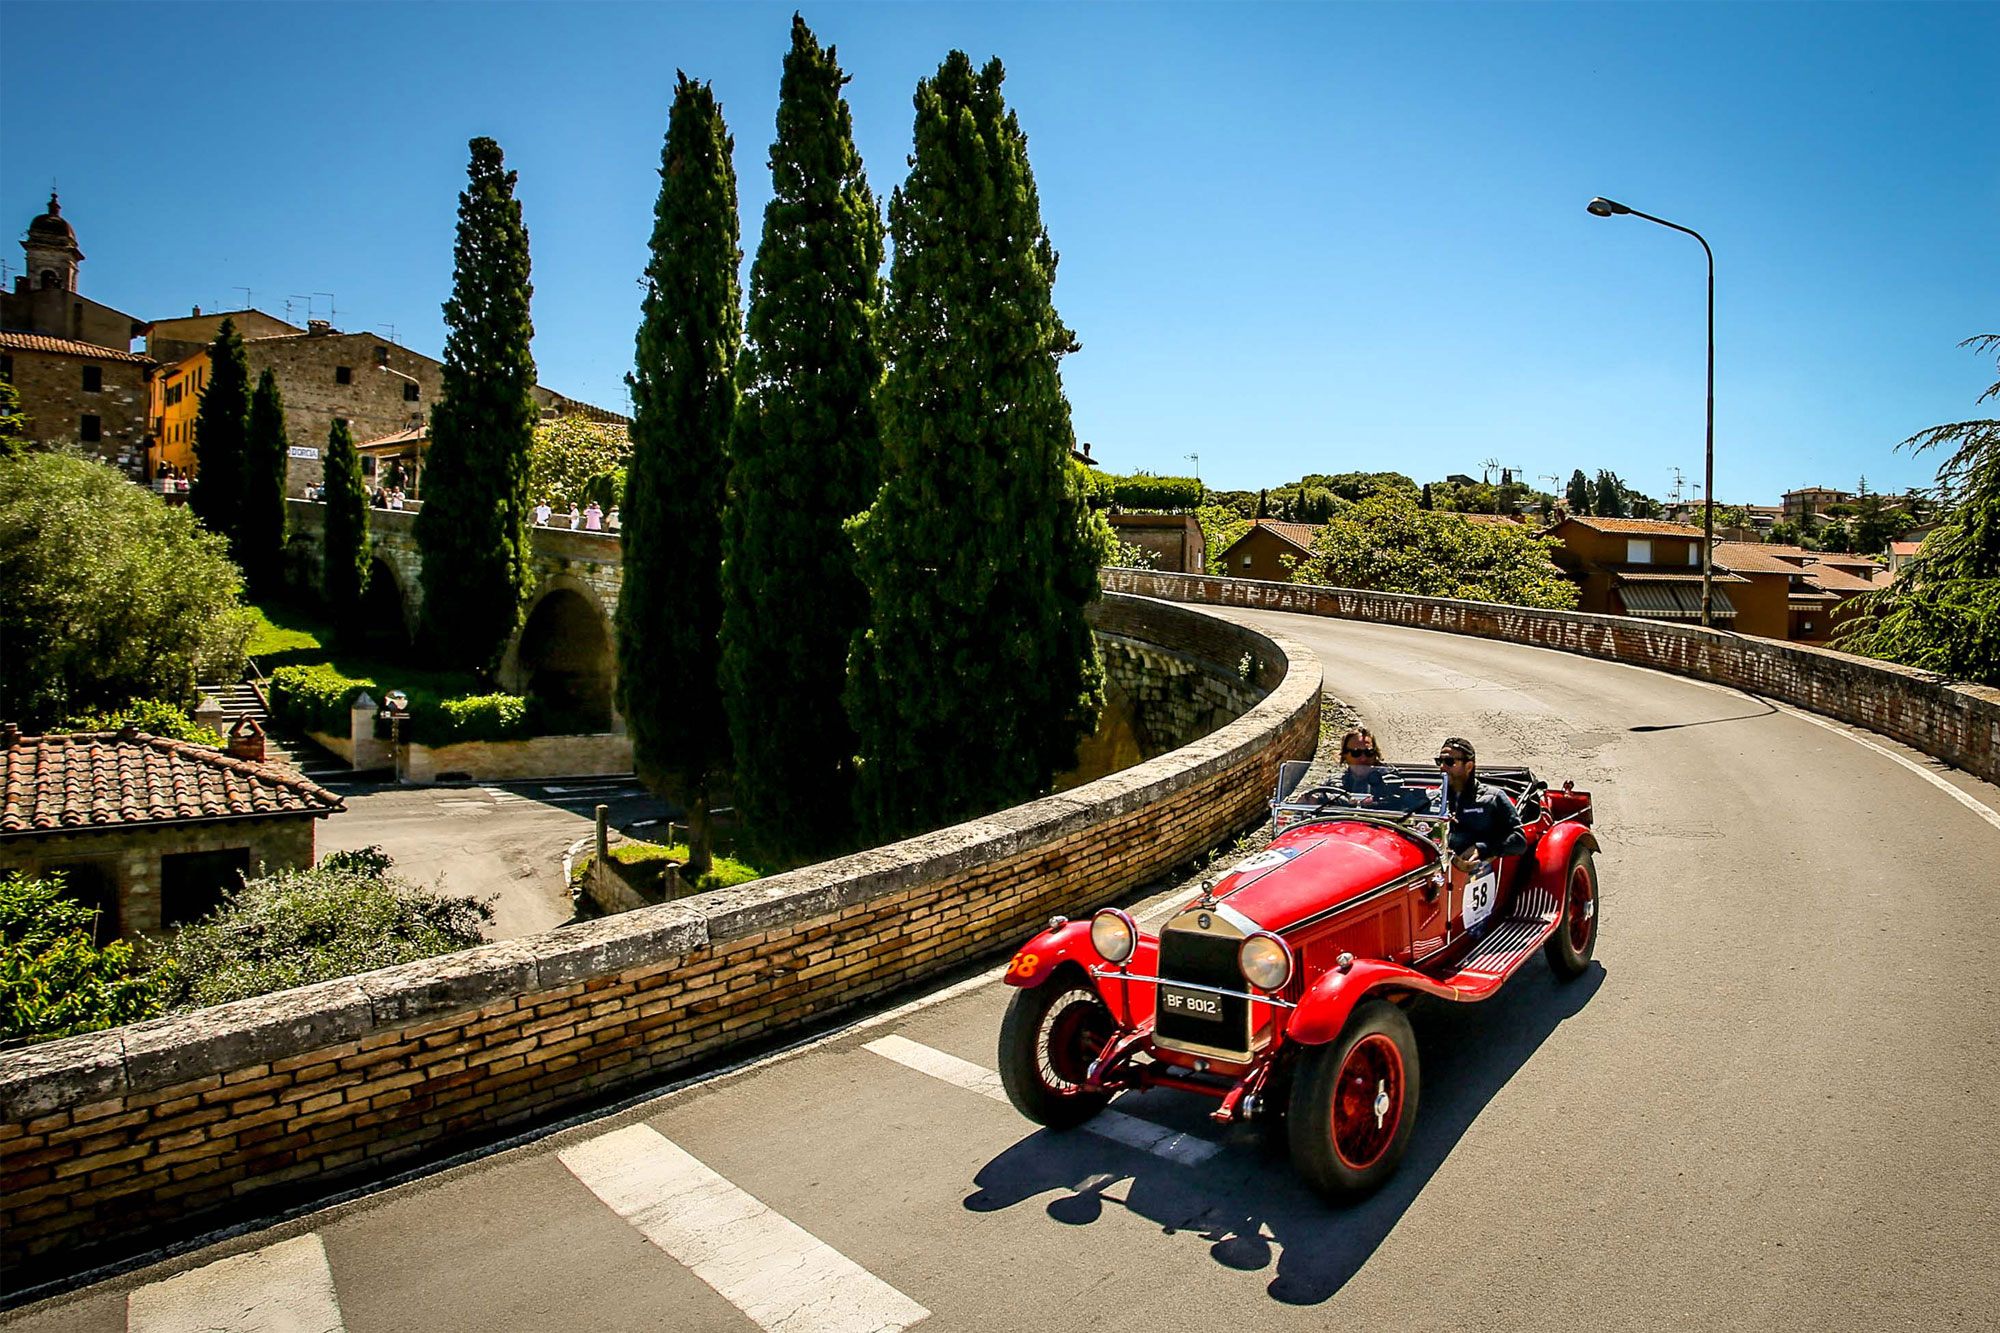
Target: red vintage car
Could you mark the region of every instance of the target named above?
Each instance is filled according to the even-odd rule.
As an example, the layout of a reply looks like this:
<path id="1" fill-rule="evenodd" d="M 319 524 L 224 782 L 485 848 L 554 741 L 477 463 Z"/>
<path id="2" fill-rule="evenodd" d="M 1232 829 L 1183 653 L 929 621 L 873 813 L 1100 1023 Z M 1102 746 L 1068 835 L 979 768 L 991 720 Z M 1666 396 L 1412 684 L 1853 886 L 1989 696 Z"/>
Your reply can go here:
<path id="1" fill-rule="evenodd" d="M 1028 1118 L 1055 1129 L 1082 1124 L 1123 1090 L 1167 1086 L 1216 1098 L 1216 1122 L 1263 1121 L 1310 1184 L 1330 1198 L 1353 1198 L 1377 1188 L 1395 1169 L 1410 1138 L 1419 1102 L 1419 1055 L 1405 1009 L 1420 994 L 1462 1003 L 1488 999 L 1540 948 L 1557 976 L 1568 980 L 1586 971 L 1597 939 L 1599 895 L 1590 797 L 1567 783 L 1554 791 L 1523 767 L 1480 768 L 1478 777 L 1515 801 L 1528 849 L 1463 872 L 1447 852 L 1450 819 L 1438 808 L 1439 771 L 1412 765 L 1389 766 L 1401 788 L 1394 802 L 1355 800 L 1327 787 L 1295 793 L 1306 765 L 1286 764 L 1272 803 L 1276 837 L 1148 935 L 1121 909 L 1105 908 L 1087 922 L 1057 917 L 1015 955 L 1006 980 L 1016 988 L 999 1035 L 999 1068 L 1012 1103 Z"/>

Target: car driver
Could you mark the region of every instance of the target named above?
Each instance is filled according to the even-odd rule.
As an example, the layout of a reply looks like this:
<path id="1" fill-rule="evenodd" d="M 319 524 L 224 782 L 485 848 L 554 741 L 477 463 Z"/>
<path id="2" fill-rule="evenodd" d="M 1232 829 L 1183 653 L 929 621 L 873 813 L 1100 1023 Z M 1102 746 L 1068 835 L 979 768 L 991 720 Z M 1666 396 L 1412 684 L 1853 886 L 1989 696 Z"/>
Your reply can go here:
<path id="1" fill-rule="evenodd" d="M 1480 863 L 1527 852 L 1527 840 L 1513 802 L 1499 789 L 1476 780 L 1476 752 L 1471 742 L 1461 737 L 1449 737 L 1441 742 L 1436 760 L 1445 777 L 1443 792 L 1444 813 L 1453 817 L 1448 843 L 1458 867 L 1470 875 Z"/>

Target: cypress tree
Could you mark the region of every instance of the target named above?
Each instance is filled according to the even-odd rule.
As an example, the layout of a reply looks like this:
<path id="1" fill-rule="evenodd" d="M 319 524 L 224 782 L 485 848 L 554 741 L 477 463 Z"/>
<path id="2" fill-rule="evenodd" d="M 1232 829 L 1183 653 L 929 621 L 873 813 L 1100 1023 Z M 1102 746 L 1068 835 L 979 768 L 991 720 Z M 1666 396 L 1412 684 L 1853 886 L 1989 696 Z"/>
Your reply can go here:
<path id="1" fill-rule="evenodd" d="M 453 294 L 443 307 L 448 331 L 438 400 L 432 411 L 429 468 L 414 531 L 422 554 L 422 635 L 430 653 L 444 665 L 480 669 L 492 666 L 518 624 L 531 579 L 527 483 L 533 431 L 540 414 L 534 399 L 529 241 L 514 190 L 517 174 L 504 169 L 502 151 L 492 138 L 470 141 L 469 185 L 459 198 Z"/>
<path id="2" fill-rule="evenodd" d="M 1574 515 L 1587 515 L 1592 512 L 1593 498 L 1589 481 L 1580 468 L 1574 470 L 1567 484 L 1566 495 L 1570 513 Z"/>
<path id="3" fill-rule="evenodd" d="M 770 158 L 774 187 L 751 280 L 751 305 L 737 379 L 742 395 L 733 426 L 724 537 L 723 685 L 735 756 L 735 799 L 761 848 L 780 859 L 800 859 L 834 849 L 850 827 L 855 739 L 842 709 L 849 640 L 868 623 L 867 601 L 842 524 L 870 503 L 879 484 L 880 450 L 873 398 L 882 370 L 874 336 L 884 229 L 855 145 L 834 49 L 822 49 L 802 19 L 795 14 Z"/>
<path id="4" fill-rule="evenodd" d="M 1597 516 L 1614 517 L 1626 517 L 1628 512 L 1622 483 L 1614 473 L 1608 470 L 1599 470 L 1593 489 L 1594 512 Z"/>
<path id="5" fill-rule="evenodd" d="M 1418 507 L 1422 510 L 1428 511 L 1433 509 L 1434 505 L 1432 483 L 1424 483 L 1421 489 Z"/>
<path id="6" fill-rule="evenodd" d="M 727 762 L 730 742 L 718 682 L 725 449 L 738 396 L 733 377 L 740 342 L 739 235 L 732 143 L 711 88 L 679 76 L 666 134 L 634 372 L 628 379 L 635 407 L 622 527 L 624 570 L 617 617 L 620 703 L 632 735 L 638 775 L 654 790 L 686 807 L 690 828 L 689 875 L 702 874 L 710 867 L 708 801 L 716 770 Z"/>
<path id="7" fill-rule="evenodd" d="M 249 401 L 248 367 L 242 340 L 231 319 L 224 319 L 210 348 L 207 381 L 200 394 L 195 423 L 196 479 L 189 497 L 190 506 L 208 529 L 226 539 L 235 555 L 244 508 Z"/>
<path id="8" fill-rule="evenodd" d="M 331 425 L 325 455 L 325 499 L 322 591 L 331 619 L 344 632 L 359 630 L 360 606 L 371 571 L 366 490 L 359 457 L 346 421 L 337 417 Z"/>
<path id="9" fill-rule="evenodd" d="M 1051 302 L 1057 257 L 1043 226 L 1023 133 L 1000 96 L 1004 71 L 996 59 L 976 73 L 964 53 L 954 51 L 918 92 L 911 173 L 889 205 L 895 254 L 883 324 L 883 349 L 889 368 L 879 395 L 885 481 L 872 508 L 850 525 L 871 602 L 872 628 L 856 639 L 848 707 L 862 746 L 856 813 L 877 838 L 903 835 L 1034 797 L 1074 759 L 1077 742 L 1092 731 L 1103 697 L 1102 671 L 1084 609 L 1098 594 L 1097 567 L 1109 552 L 1108 528 L 1088 507 L 1057 362 L 1077 345 Z"/>
<path id="10" fill-rule="evenodd" d="M 250 400 L 242 478 L 243 502 L 238 531 L 237 558 L 254 593 L 265 597 L 279 590 L 283 582 L 283 550 L 286 526 L 285 489 L 288 461 L 288 443 L 282 398 L 272 369 L 263 369 Z"/>

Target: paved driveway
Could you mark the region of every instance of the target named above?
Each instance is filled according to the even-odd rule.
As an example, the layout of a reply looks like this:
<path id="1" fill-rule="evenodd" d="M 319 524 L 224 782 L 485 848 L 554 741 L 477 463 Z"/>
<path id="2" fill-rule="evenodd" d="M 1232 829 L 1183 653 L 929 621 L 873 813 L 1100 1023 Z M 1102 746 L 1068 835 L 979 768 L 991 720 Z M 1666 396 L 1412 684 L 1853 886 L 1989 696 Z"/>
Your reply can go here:
<path id="1" fill-rule="evenodd" d="M 1327 1208 L 1237 1132 L 1218 1133 L 1200 1101 L 1166 1091 L 1126 1097 L 1089 1132 L 1043 1133 L 993 1096 L 994 1039 L 1008 995 L 994 973 L 804 1049 L 397 1187 L 196 1251 L 21 1313 L 23 1329 L 636 1330 L 1101 1330 L 1984 1329 L 2000 1326 L 2000 1014 L 1983 985 L 2000 961 L 2000 790 L 1933 767 L 1907 750 L 1722 689 L 1545 651 L 1395 628 L 1245 613 L 1303 639 L 1324 658 L 1329 689 L 1356 704 L 1394 756 L 1426 757 L 1441 734 L 1468 734 L 1490 760 L 1521 760 L 1597 793 L 1605 912 L 1596 967 L 1566 987 L 1535 960 L 1492 1002 L 1416 1014 L 1425 1092 L 1409 1157 L 1385 1191 L 1352 1209 Z"/>
<path id="2" fill-rule="evenodd" d="M 346 810 L 321 822 L 317 844 L 320 853 L 379 844 L 395 858 L 399 872 L 420 883 L 438 885 L 448 892 L 493 900 L 495 918 L 488 929 L 489 939 L 506 939 L 545 931 L 572 919 L 571 903 L 561 871 L 565 850 L 592 833 L 596 804 L 609 804 L 613 825 L 634 837 L 661 836 L 665 809 L 631 779 L 579 780 L 413 788 L 328 784 L 345 798 Z"/>

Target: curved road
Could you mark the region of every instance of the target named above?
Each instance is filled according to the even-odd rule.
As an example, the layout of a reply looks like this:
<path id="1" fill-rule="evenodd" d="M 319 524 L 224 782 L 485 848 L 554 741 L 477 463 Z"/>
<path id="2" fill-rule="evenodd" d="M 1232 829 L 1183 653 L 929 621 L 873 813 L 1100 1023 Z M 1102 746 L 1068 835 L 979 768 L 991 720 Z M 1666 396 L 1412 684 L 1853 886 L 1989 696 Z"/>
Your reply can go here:
<path id="1" fill-rule="evenodd" d="M 1409 1159 L 1385 1192 L 1345 1212 L 1321 1205 L 1239 1131 L 1218 1135 L 1197 1100 L 1162 1092 L 1121 1099 L 1112 1137 L 1037 1132 L 994 1096 L 988 1075 L 1006 990 L 984 977 L 790 1054 L 515 1149 L 15 1312 L 23 1329 L 639 1330 L 982 1329 L 1863 1329 L 2000 1327 L 2000 1008 L 1991 996 L 2000 960 L 2000 792 L 1887 743 L 1714 687 L 1543 650 L 1381 626 L 1243 611 L 1319 652 L 1330 691 L 1360 709 L 1392 755 L 1424 759 L 1445 732 L 1468 734 L 1490 761 L 1523 761 L 1596 794 L 1606 910 L 1595 969 L 1561 988 L 1537 959 L 1489 1004 L 1419 1012 L 1425 1100 Z"/>

